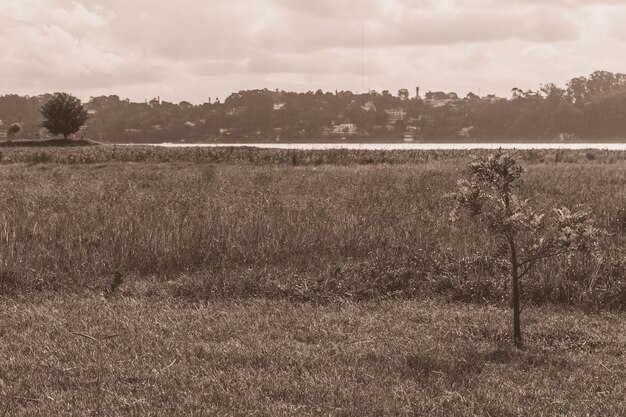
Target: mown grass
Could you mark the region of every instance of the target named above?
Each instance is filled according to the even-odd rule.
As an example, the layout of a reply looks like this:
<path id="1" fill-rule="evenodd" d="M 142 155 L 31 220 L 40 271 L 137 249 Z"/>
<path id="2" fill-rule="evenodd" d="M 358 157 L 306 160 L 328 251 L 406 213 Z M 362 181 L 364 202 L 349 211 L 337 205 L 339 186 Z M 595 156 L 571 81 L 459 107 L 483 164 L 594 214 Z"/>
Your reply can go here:
<path id="1" fill-rule="evenodd" d="M 123 274 L 126 283 L 157 276 L 153 291 L 163 292 L 160 282 L 171 281 L 170 294 L 196 299 L 258 296 L 303 300 L 362 299 L 440 295 L 455 300 L 504 302 L 508 292 L 507 265 L 496 257 L 502 245 L 469 223 L 450 224 L 448 219 L 451 203 L 447 197 L 464 166 L 455 159 L 405 164 L 291 166 L 287 164 L 253 165 L 180 162 L 160 163 L 124 163 L 114 162 L 87 164 L 41 163 L 0 165 L 0 185 L 3 195 L 0 205 L 0 281 L 5 291 L 48 289 L 70 292 L 106 287 L 114 275 Z M 545 209 L 566 205 L 582 204 L 595 212 L 599 224 L 610 233 L 602 243 L 604 255 L 600 260 L 583 257 L 546 263 L 524 283 L 525 294 L 535 302 L 557 302 L 622 309 L 626 304 L 626 225 L 625 162 L 615 162 L 529 163 L 523 193 Z"/>
<path id="2" fill-rule="evenodd" d="M 526 313 L 526 349 L 514 350 L 508 341 L 508 312 L 504 308 L 432 302 L 396 301 L 347 303 L 324 306 L 276 300 L 221 301 L 195 303 L 165 298 L 40 295 L 0 300 L 1 343 L 0 348 L 0 414 L 15 416 L 126 415 L 380 416 L 387 415 L 470 416 L 623 416 L 626 412 L 625 313 L 584 314 L 579 311 L 540 307 Z M 101 338 L 117 335 L 98 344 L 87 337 Z"/>

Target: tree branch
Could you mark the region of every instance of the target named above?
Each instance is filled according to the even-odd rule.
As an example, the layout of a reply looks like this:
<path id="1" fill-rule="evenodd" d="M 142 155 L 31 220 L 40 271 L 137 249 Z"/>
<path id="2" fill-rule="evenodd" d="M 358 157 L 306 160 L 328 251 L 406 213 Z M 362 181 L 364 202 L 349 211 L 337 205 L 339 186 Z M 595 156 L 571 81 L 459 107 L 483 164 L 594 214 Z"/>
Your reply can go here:
<path id="1" fill-rule="evenodd" d="M 519 274 L 518 279 L 520 279 L 521 280 L 532 268 L 535 264 L 536 263 L 532 263 L 529 265 Z"/>
<path id="2" fill-rule="evenodd" d="M 522 313 L 525 307 L 532 299 L 532 297 L 529 297 L 525 303 L 521 306 L 520 310 L 520 314 Z"/>
<path id="3" fill-rule="evenodd" d="M 522 266 L 531 262 L 535 262 L 539 260 L 553 257 L 575 251 L 572 249 L 564 249 L 566 250 L 552 252 L 548 252 L 543 254 L 539 254 L 535 256 L 528 258 L 518 264 Z"/>

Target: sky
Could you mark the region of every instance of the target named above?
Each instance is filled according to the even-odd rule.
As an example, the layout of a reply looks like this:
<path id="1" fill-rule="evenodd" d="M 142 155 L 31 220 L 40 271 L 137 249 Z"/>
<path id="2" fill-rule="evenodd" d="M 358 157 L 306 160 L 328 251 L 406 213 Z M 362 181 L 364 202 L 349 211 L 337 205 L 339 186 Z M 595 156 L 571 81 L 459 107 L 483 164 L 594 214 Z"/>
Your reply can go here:
<path id="1" fill-rule="evenodd" d="M 92 96 L 115 94 L 138 102 L 158 96 L 167 101 L 200 103 L 215 98 L 225 99 L 232 92 L 248 89 L 265 88 L 291 91 L 348 90 L 355 92 L 407 89 L 413 94 L 418 85 L 422 91 L 454 91 L 463 96 L 469 92 L 509 97 L 511 88 L 534 89 L 551 81 L 563 87 L 568 79 L 600 70 L 626 73 L 626 0 L 171 0 L 0 0 L 0 94 L 38 94 L 57 91 L 67 91 L 85 100 Z"/>

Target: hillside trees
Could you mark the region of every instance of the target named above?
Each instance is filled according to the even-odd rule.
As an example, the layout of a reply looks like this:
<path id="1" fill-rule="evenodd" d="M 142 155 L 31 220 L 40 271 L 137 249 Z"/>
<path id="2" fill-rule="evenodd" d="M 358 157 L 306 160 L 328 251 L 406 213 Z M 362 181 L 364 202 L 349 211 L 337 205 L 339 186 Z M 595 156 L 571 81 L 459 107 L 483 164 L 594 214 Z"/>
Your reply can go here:
<path id="1" fill-rule="evenodd" d="M 626 136 L 626 74 L 597 71 L 588 76 L 572 78 L 563 89 L 551 83 L 541 85 L 538 91 L 514 87 L 511 99 L 507 100 L 493 96 L 481 97 L 470 93 L 463 99 L 452 99 L 455 95 L 438 91 L 425 93 L 427 97 L 451 102 L 437 105 L 414 97 L 404 101 L 387 91 L 357 94 L 347 91 L 324 92 L 320 90 L 303 93 L 263 89 L 242 91 L 230 95 L 224 103 L 212 102 L 195 105 L 186 101 L 175 103 L 157 100 L 135 102 L 115 96 L 92 97 L 86 106 L 90 111 L 90 119 L 85 132 L 88 136 L 107 141 L 135 142 L 189 140 L 203 141 L 220 139 L 220 129 L 231 129 L 229 140 L 242 142 L 274 139 L 273 129 L 282 129 L 282 138 L 315 141 L 322 138 L 321 130 L 334 124 L 356 123 L 362 133 L 368 132 L 372 140 L 401 140 L 402 131 L 386 128 L 389 117 L 386 111 L 401 108 L 405 113 L 407 123 L 422 127 L 418 140 L 429 141 L 456 141 L 468 139 L 458 133 L 472 126 L 470 140 L 549 142 L 565 138 L 587 141 L 622 141 Z M 48 94 L 34 97 L 13 95 L 0 96 L 0 119 L 3 125 L 18 123 L 22 126 L 21 137 L 37 137 L 43 119 L 40 110 L 43 104 L 56 97 Z"/>
<path id="2" fill-rule="evenodd" d="M 17 123 L 13 123 L 9 128 L 7 131 L 7 137 L 12 139 L 13 137 L 14 139 L 21 130 L 21 125 Z"/>

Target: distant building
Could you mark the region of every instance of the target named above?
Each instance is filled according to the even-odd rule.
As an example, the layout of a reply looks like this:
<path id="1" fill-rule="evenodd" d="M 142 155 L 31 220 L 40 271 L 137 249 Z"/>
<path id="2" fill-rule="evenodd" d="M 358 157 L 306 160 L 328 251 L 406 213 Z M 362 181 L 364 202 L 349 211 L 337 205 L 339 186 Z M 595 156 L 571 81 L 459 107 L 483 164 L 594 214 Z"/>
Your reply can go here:
<path id="1" fill-rule="evenodd" d="M 277 102 L 273 104 L 273 110 L 276 111 L 281 110 L 286 106 L 286 102 Z"/>
<path id="2" fill-rule="evenodd" d="M 461 137 L 468 138 L 472 136 L 471 134 L 474 129 L 474 126 L 463 127 L 458 133 L 458 136 Z"/>
<path id="3" fill-rule="evenodd" d="M 352 123 L 343 123 L 333 126 L 333 129 L 332 134 L 337 135 L 354 135 L 358 133 L 358 129 L 356 124 Z"/>
<path id="4" fill-rule="evenodd" d="M 283 129 L 279 127 L 275 127 L 277 128 L 273 128 L 273 132 L 275 136 L 275 141 L 277 142 L 281 140 L 281 136 L 282 132 Z"/>
<path id="5" fill-rule="evenodd" d="M 127 134 L 139 134 L 143 132 L 143 130 L 142 129 L 132 128 L 128 128 L 123 131 Z"/>
<path id="6" fill-rule="evenodd" d="M 557 139 L 558 141 L 562 142 L 566 142 L 575 141 L 577 136 L 571 133 L 566 133 L 562 132 L 558 134 Z"/>
<path id="7" fill-rule="evenodd" d="M 421 131 L 421 127 L 412 124 L 407 126 L 406 125 L 405 131 L 403 136 L 403 140 L 406 142 L 413 142 L 418 135 L 419 135 Z M 410 120 L 414 120 L 409 118 L 409 123 L 411 123 Z"/>
<path id="8" fill-rule="evenodd" d="M 328 136 L 332 135 L 333 131 L 333 128 L 328 126 L 323 126 L 325 127 L 320 128 L 320 133 L 324 136 Z"/>
<path id="9" fill-rule="evenodd" d="M 236 107 L 230 108 L 226 110 L 226 115 L 231 116 L 238 116 L 242 114 L 245 110 L 245 107 L 243 107 L 239 106 L 241 107 Z"/>
<path id="10" fill-rule="evenodd" d="M 325 126 L 320 129 L 320 133 L 324 136 L 338 136 L 355 135 L 359 133 L 359 130 L 356 124 L 352 123 L 343 123 L 330 126 Z"/>
<path id="11" fill-rule="evenodd" d="M 367 102 L 360 107 L 363 109 L 363 110 L 368 112 L 373 111 L 375 112 L 376 111 L 376 107 L 373 101 L 369 101 Z"/>
<path id="12" fill-rule="evenodd" d="M 392 130 L 395 128 L 398 121 L 404 121 L 406 116 L 406 112 L 401 108 L 394 108 L 390 109 L 386 109 L 385 112 L 387 115 L 387 120 L 386 127 L 388 130 Z"/>
<path id="13" fill-rule="evenodd" d="M 0 129 L 0 138 L 3 138 L 4 139 L 8 137 L 8 130 L 4 129 Z"/>
<path id="14" fill-rule="evenodd" d="M 439 92 L 427 92 L 425 95 L 424 104 L 430 107 L 438 108 L 439 107 L 444 107 L 449 104 L 455 103 L 459 101 L 459 98 L 457 94 L 453 92 L 449 93 Z"/>
<path id="15" fill-rule="evenodd" d="M 491 103 L 502 102 L 500 101 L 504 101 L 508 100 L 506 98 L 498 97 L 492 94 L 490 94 L 486 96 L 481 98 L 482 101 L 487 101 Z"/>
<path id="16" fill-rule="evenodd" d="M 390 109 L 386 109 L 385 112 L 388 116 L 388 121 L 392 121 L 395 122 L 399 120 L 404 120 L 406 116 L 406 112 L 401 108 L 394 108 Z"/>
<path id="17" fill-rule="evenodd" d="M 196 125 L 196 123 L 191 121 L 186 121 L 185 124 L 185 126 L 190 127 L 195 127 Z"/>

